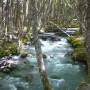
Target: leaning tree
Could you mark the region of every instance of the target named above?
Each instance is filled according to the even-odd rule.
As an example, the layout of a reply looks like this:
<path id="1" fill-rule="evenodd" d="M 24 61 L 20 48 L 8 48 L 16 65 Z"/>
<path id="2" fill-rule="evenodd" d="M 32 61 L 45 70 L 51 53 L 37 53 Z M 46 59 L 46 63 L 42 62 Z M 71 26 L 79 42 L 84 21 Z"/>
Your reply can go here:
<path id="1" fill-rule="evenodd" d="M 32 32 L 33 40 L 35 47 L 36 52 L 36 56 L 38 64 L 40 74 L 44 89 L 45 90 L 51 90 L 51 86 L 48 79 L 46 72 L 44 63 L 43 58 L 42 51 L 41 50 L 41 46 L 40 42 L 38 38 L 38 28 L 42 26 L 44 24 L 45 20 L 46 19 L 49 12 L 49 10 L 48 9 L 51 2 L 48 0 L 36 0 L 38 1 L 34 0 L 29 0 L 29 8 L 28 6 L 29 9 L 28 14 L 29 12 L 29 16 L 28 19 L 29 17 L 29 22 L 30 24 L 28 25 L 31 25 Z"/>

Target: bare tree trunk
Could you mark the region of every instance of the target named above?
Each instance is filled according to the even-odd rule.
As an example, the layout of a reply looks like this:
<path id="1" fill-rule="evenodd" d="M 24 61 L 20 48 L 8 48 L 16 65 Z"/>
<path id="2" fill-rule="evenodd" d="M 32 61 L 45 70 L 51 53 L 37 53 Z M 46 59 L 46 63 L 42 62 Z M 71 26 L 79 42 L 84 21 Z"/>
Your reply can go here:
<path id="1" fill-rule="evenodd" d="M 86 44 L 87 54 L 87 58 L 88 70 L 88 81 L 90 84 L 90 0 L 87 0 L 87 4 L 86 17 Z"/>
<path id="2" fill-rule="evenodd" d="M 32 30 L 33 34 L 33 35 L 35 47 L 37 60 L 39 68 L 39 70 L 41 78 L 43 84 L 44 90 L 51 90 L 51 87 L 49 83 L 45 69 L 45 67 L 42 54 L 40 42 L 38 38 L 38 34 L 36 24 L 35 26 L 35 22 L 33 26 L 32 27 L 33 32 Z"/>
<path id="3" fill-rule="evenodd" d="M 31 8 L 32 6 L 32 12 L 31 10 L 32 16 L 32 30 L 34 41 L 36 53 L 36 56 L 38 64 L 40 74 L 43 85 L 44 90 L 51 90 L 51 86 L 50 86 L 48 78 L 46 72 L 44 63 L 43 59 L 43 55 L 42 54 L 40 42 L 38 38 L 38 34 L 37 27 L 38 26 L 37 19 L 37 13 L 35 5 L 35 0 L 31 0 L 31 6 L 32 4 Z"/>
<path id="4" fill-rule="evenodd" d="M 85 25 L 86 12 L 86 8 L 87 2 L 86 0 L 78 0 L 78 10 L 79 12 L 78 13 L 80 25 L 80 33 L 83 34 L 84 34 L 86 30 Z"/>

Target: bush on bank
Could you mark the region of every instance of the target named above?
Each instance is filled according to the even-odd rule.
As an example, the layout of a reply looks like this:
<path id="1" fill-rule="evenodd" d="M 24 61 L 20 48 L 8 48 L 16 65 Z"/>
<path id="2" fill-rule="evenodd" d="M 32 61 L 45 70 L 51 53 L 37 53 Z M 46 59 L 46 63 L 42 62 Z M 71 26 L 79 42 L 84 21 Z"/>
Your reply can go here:
<path id="1" fill-rule="evenodd" d="M 0 48 L 0 58 L 3 57 L 11 55 L 9 54 L 14 55 L 18 55 L 19 53 L 18 48 L 17 50 L 17 45 L 16 44 L 11 42 L 6 41 L 4 42 L 3 42 L 2 46 Z"/>

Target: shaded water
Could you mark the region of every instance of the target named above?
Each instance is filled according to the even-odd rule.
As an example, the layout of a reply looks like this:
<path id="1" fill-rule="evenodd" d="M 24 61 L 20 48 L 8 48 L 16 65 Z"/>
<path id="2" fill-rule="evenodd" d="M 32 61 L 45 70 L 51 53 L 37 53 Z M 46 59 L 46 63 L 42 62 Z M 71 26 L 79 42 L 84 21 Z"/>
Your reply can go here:
<path id="1" fill-rule="evenodd" d="M 42 44 L 43 44 L 42 49 L 44 54 L 47 55 L 47 59 L 44 60 L 45 62 L 46 69 L 48 76 L 49 79 L 53 88 L 53 90 L 75 90 L 75 89 L 80 83 L 82 81 L 86 79 L 86 75 L 85 66 L 81 64 L 75 63 L 72 61 L 70 57 L 66 55 L 66 54 L 72 50 L 70 46 L 67 42 L 65 38 L 64 39 L 62 36 L 61 41 L 57 41 L 53 42 L 48 40 L 46 41 L 41 40 Z M 6 74 L 1 73 L 0 76 L 0 90 L 43 90 L 43 87 L 40 78 L 38 70 L 38 67 L 37 62 L 35 58 L 35 55 L 34 55 L 30 57 L 27 57 L 27 59 L 25 63 L 21 63 L 21 65 L 18 65 L 16 70 L 9 74 L 8 75 Z M 34 48 L 31 48 L 30 50 L 32 49 L 34 51 Z M 34 52 L 32 53 L 35 54 Z"/>

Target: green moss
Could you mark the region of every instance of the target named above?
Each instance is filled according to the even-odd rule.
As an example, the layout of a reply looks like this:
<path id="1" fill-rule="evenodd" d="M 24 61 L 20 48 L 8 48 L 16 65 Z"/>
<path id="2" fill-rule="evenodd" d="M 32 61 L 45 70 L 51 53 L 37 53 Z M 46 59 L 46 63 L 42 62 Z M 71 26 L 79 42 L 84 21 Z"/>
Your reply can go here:
<path id="1" fill-rule="evenodd" d="M 86 55 L 86 50 L 84 45 L 84 41 L 83 37 L 79 37 L 81 36 L 77 37 L 70 37 L 67 39 L 68 41 L 74 49 L 72 53 L 72 57 L 74 61 L 75 60 L 86 63 L 87 53 Z"/>
<path id="2" fill-rule="evenodd" d="M 75 60 L 86 63 L 86 55 L 87 57 L 85 48 L 75 48 L 72 54 L 73 61 L 74 60 Z"/>
<path id="3" fill-rule="evenodd" d="M 72 36 L 67 39 L 69 43 L 70 43 L 73 48 L 84 47 L 84 40 L 78 39 L 75 37 Z"/>
<path id="4" fill-rule="evenodd" d="M 23 36 L 21 39 L 21 41 L 25 44 L 28 40 L 28 36 Z"/>

